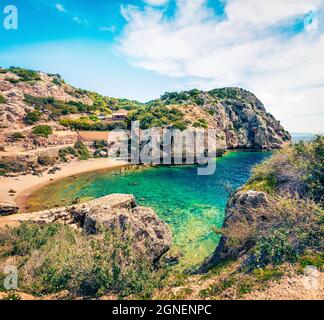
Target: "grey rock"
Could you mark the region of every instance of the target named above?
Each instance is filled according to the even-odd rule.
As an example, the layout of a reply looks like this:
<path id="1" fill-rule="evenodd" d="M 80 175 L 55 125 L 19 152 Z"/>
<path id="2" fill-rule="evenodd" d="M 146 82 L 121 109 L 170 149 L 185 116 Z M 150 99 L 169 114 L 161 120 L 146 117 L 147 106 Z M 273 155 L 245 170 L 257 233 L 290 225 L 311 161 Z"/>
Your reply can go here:
<path id="1" fill-rule="evenodd" d="M 226 210 L 226 214 L 223 226 L 224 230 L 231 223 L 238 221 L 242 218 L 242 214 L 248 222 L 252 223 L 252 218 L 251 213 L 255 208 L 266 205 L 270 202 L 266 193 L 257 191 L 249 190 L 245 192 L 239 189 L 229 200 L 227 204 Z M 234 252 L 229 249 L 231 247 L 228 243 L 228 238 L 223 234 L 215 251 L 211 257 L 202 265 L 199 271 L 203 272 L 208 270 L 210 266 L 216 265 L 230 258 L 235 258 L 242 252 L 235 252 L 235 257 L 233 256 Z"/>
<path id="2" fill-rule="evenodd" d="M 138 206 L 133 195 L 121 194 L 113 194 L 84 203 L 71 206 L 31 213 L 22 214 L 14 218 L 18 221 L 32 221 L 36 223 L 52 223 L 57 221 L 81 230 L 88 234 L 97 234 L 102 225 L 112 231 L 117 229 L 124 233 L 129 234 L 133 241 L 134 250 L 138 250 L 148 257 L 153 262 L 157 262 L 162 255 L 169 250 L 172 240 L 172 236 L 170 228 L 166 223 L 160 220 L 154 211 L 150 208 Z"/>
<path id="3" fill-rule="evenodd" d="M 12 202 L 0 202 L 0 216 L 5 216 L 15 214 L 17 213 L 19 209 L 17 205 L 16 207 L 16 204 Z"/>

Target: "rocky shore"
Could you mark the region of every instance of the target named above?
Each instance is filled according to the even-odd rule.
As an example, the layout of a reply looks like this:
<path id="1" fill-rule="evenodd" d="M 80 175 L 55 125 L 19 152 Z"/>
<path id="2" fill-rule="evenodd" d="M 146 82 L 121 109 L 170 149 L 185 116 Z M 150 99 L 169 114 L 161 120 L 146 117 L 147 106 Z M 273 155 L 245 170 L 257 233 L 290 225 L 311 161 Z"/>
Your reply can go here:
<path id="1" fill-rule="evenodd" d="M 111 231 L 118 230 L 122 232 L 129 232 L 134 240 L 133 244 L 135 249 L 148 256 L 154 262 L 158 261 L 161 256 L 170 249 L 172 238 L 170 227 L 159 219 L 154 211 L 150 208 L 138 206 L 133 195 L 117 194 L 112 194 L 107 196 L 77 205 L 36 212 L 32 213 L 16 214 L 0 218 L 0 226 L 2 219 L 6 218 L 5 223 L 15 225 L 19 223 L 28 221 L 39 224 L 46 224 L 58 222 L 68 225 L 73 228 L 83 231 L 87 234 L 97 234 L 103 226 Z M 9 208 L 9 203 L 7 207 L 12 213 L 18 212 L 12 207 Z"/>

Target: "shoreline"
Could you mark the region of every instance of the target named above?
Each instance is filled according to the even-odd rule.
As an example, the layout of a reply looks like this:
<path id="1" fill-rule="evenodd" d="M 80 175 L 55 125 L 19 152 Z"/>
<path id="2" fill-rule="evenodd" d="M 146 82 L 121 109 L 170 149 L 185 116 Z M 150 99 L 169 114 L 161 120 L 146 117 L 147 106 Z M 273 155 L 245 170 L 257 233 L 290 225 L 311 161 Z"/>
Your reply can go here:
<path id="1" fill-rule="evenodd" d="M 77 175 L 104 170 L 112 170 L 121 168 L 126 166 L 130 163 L 124 160 L 120 160 L 105 158 L 89 158 L 91 159 L 81 161 L 79 160 L 74 160 L 68 163 L 60 163 L 56 165 L 62 169 L 53 174 L 49 174 L 45 171 L 42 176 L 30 175 L 21 175 L 17 177 L 0 177 L 0 202 L 7 202 L 7 201 L 15 203 L 19 208 L 20 213 L 25 213 L 26 207 L 26 202 L 31 195 L 36 191 L 42 188 L 43 186 L 58 182 L 60 180 Z M 231 153 L 246 151 L 252 151 L 250 150 L 232 149 L 227 151 L 221 156 L 217 156 L 221 158 Z M 12 189 L 16 191 L 16 193 L 10 195 L 8 191 Z M 264 150 L 255 150 L 253 151 L 265 152 L 269 152 Z"/>
<path id="2" fill-rule="evenodd" d="M 26 206 L 26 201 L 30 195 L 44 186 L 58 181 L 64 178 L 85 173 L 102 170 L 111 170 L 120 168 L 125 166 L 129 163 L 126 161 L 103 158 L 91 158 L 91 159 L 82 161 L 76 160 L 69 163 L 57 164 L 61 169 L 54 174 L 48 174 L 46 171 L 42 176 L 26 175 L 22 175 L 15 178 L 11 177 L 0 177 L 0 202 L 14 202 L 19 208 L 20 212 L 23 212 Z M 9 191 L 11 189 L 17 192 L 11 197 Z"/>

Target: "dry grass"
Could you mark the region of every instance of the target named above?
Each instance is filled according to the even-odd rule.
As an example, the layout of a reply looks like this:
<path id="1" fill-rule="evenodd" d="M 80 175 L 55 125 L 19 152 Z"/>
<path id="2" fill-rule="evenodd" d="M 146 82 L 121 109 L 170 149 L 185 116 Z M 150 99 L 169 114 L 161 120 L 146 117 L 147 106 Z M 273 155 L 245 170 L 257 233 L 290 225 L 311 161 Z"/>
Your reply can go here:
<path id="1" fill-rule="evenodd" d="M 313 143 L 305 143 L 301 142 L 292 146 L 288 146 L 277 152 L 268 160 L 259 165 L 254 168 L 252 177 L 245 186 L 245 189 L 250 189 L 257 190 L 284 195 L 296 196 L 304 198 L 310 197 L 316 201 L 323 203 L 324 185 L 324 136 L 318 136 Z"/>
<path id="2" fill-rule="evenodd" d="M 302 199 L 279 196 L 270 197 L 269 203 L 251 209 L 243 214 L 237 214 L 235 220 L 229 221 L 227 226 L 223 231 L 227 240 L 226 244 L 229 256 L 235 257 L 243 253 L 247 253 L 247 257 L 248 262 L 254 265 L 265 265 L 269 263 L 280 263 L 287 260 L 294 260 L 296 257 L 307 249 L 312 249 L 318 251 L 323 250 L 323 245 L 321 241 L 324 235 L 324 231 L 321 222 L 324 217 L 324 212 L 314 201 L 307 199 Z"/>

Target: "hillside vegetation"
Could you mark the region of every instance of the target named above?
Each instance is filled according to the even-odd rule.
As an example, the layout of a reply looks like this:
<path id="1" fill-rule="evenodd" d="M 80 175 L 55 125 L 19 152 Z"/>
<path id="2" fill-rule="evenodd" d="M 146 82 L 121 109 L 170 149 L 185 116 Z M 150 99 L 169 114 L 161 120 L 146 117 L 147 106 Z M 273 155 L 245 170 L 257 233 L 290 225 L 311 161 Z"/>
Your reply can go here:
<path id="1" fill-rule="evenodd" d="M 129 129 L 132 121 L 139 121 L 141 129 L 146 129 L 154 127 L 169 127 L 182 130 L 189 128 L 210 128 L 215 129 L 219 148 L 242 149 L 266 149 L 279 148 L 290 142 L 290 136 L 275 118 L 267 112 L 260 100 L 251 93 L 241 88 L 226 88 L 216 89 L 206 92 L 196 89 L 188 91 L 165 93 L 158 99 L 144 103 L 132 100 L 107 97 L 91 91 L 75 88 L 68 84 L 57 74 L 50 74 L 14 67 L 6 69 L 0 68 L 0 128 L 5 131 L 12 131 L 22 129 L 28 126 L 51 121 L 70 129 L 75 130 L 109 131 L 116 128 Z M 129 112 L 128 116 L 120 121 L 109 120 L 112 112 L 125 108 Z"/>

